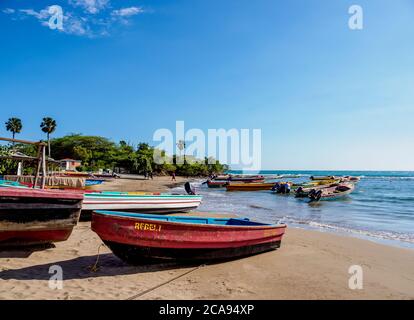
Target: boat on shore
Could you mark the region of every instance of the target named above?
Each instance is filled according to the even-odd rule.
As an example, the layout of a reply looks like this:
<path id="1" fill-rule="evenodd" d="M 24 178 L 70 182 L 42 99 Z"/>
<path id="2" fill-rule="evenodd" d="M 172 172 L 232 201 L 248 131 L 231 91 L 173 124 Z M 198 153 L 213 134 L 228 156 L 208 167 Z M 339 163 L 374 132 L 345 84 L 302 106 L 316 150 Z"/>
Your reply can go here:
<path id="1" fill-rule="evenodd" d="M 319 189 L 321 190 L 316 190 L 314 189 L 309 192 L 308 196 L 310 200 L 310 202 L 315 202 L 327 200 L 332 200 L 336 199 L 341 198 L 348 195 L 354 191 L 355 187 L 355 185 L 351 183 L 342 183 L 340 184 L 335 186 Z"/>
<path id="2" fill-rule="evenodd" d="M 134 264 L 146 263 L 156 260 L 174 260 L 193 261 L 238 258 L 276 249 L 280 246 L 283 234 L 285 233 L 286 225 L 272 225 L 251 221 L 247 219 L 198 217 L 185 216 L 170 216 L 135 214 L 117 212 L 97 211 L 92 214 L 92 228 L 115 255 L 127 263 Z"/>
<path id="3" fill-rule="evenodd" d="M 10 246 L 33 245 L 64 241 L 69 237 L 72 232 L 73 228 L 78 222 L 82 206 L 83 193 L 75 192 L 69 192 L 22 188 L 6 188 L 0 188 L 0 246 Z"/>
<path id="4" fill-rule="evenodd" d="M 84 197 L 82 208 L 81 220 L 86 221 L 91 219 L 92 210 L 110 210 L 131 212 L 166 213 L 185 213 L 197 208 L 201 204 L 202 196 L 193 194 L 171 194 L 155 192 L 124 192 L 108 191 L 78 190 Z M 33 190 L 27 186 L 16 183 L 2 180 L 4 181 L 0 181 L 0 186 Z M 68 190 L 55 190 L 57 191 L 68 192 Z"/>
<path id="5" fill-rule="evenodd" d="M 201 203 L 202 199 L 202 195 L 180 195 L 156 193 L 142 193 L 108 192 L 93 192 L 89 193 L 85 193 L 85 198 L 82 207 L 82 220 L 90 219 L 92 211 L 98 210 L 121 211 L 138 213 L 142 212 L 149 213 L 167 213 L 188 212 L 197 208 Z"/>

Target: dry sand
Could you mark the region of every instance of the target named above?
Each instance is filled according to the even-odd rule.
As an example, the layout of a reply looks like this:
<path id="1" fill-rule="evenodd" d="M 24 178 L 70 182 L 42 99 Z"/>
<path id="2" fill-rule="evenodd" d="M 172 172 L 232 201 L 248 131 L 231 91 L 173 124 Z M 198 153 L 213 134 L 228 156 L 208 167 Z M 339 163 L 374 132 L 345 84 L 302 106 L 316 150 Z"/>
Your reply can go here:
<path id="1" fill-rule="evenodd" d="M 174 263 L 145 266 L 129 266 L 114 256 L 107 248 L 102 246 L 99 237 L 90 230 L 90 223 L 80 222 L 67 242 L 55 243 L 56 248 L 34 251 L 0 251 L 0 299 L 414 299 L 414 250 L 397 248 L 378 244 L 369 241 L 325 233 L 289 228 L 282 242 L 282 247 L 278 250 L 242 259 L 203 266 L 178 265 Z M 109 189 L 114 190 L 122 185 L 123 190 L 155 190 L 162 191 L 170 182 L 170 178 L 157 178 L 152 181 L 129 181 L 117 180 Z M 348 286 L 349 275 L 348 270 L 351 265 L 360 265 L 363 269 L 363 290 L 351 290 Z M 64 280 L 62 289 L 49 289 L 49 268 L 54 265 L 62 266 Z M 91 269 L 96 264 L 97 270 Z"/>

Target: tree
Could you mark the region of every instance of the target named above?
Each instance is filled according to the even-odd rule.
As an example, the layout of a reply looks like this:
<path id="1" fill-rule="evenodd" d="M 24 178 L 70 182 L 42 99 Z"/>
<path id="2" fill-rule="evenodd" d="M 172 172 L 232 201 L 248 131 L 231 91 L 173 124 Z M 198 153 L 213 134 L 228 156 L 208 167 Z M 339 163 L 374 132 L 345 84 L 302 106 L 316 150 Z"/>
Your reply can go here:
<path id="1" fill-rule="evenodd" d="M 55 120 L 49 117 L 44 117 L 40 126 L 43 132 L 47 134 L 48 148 L 48 156 L 51 157 L 51 151 L 50 138 L 50 134 L 54 132 L 56 128 L 57 124 Z"/>
<path id="2" fill-rule="evenodd" d="M 15 137 L 15 135 L 16 133 L 20 133 L 22 129 L 22 123 L 20 119 L 18 118 L 16 118 L 12 117 L 14 118 L 9 118 L 7 122 L 5 123 L 6 127 L 6 130 L 12 132 L 12 136 L 14 140 Z M 14 141 L 13 144 L 14 146 Z"/>

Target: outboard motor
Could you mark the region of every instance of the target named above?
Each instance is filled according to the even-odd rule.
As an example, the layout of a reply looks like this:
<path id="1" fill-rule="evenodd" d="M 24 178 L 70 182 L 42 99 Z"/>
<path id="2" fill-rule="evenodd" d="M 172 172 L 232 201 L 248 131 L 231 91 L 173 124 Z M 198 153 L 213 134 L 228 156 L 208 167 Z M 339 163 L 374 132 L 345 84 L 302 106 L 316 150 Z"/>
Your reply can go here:
<path id="1" fill-rule="evenodd" d="M 185 190 L 186 190 L 187 194 L 191 195 L 195 195 L 196 193 L 195 194 L 195 189 L 190 186 L 192 185 L 188 182 L 186 182 L 184 186 Z"/>
<path id="2" fill-rule="evenodd" d="M 277 191 L 275 192 L 278 192 L 280 188 L 280 184 L 278 183 L 274 183 L 276 184 L 272 187 L 271 191 L 273 192 Z"/>
<path id="3" fill-rule="evenodd" d="M 319 201 L 322 195 L 322 190 L 319 190 L 317 191 L 313 189 L 309 194 L 310 202 L 315 202 Z"/>
<path id="4" fill-rule="evenodd" d="M 290 190 L 290 185 L 287 183 L 285 183 L 281 185 L 281 188 L 280 193 L 285 194 L 289 194 L 291 189 Z"/>

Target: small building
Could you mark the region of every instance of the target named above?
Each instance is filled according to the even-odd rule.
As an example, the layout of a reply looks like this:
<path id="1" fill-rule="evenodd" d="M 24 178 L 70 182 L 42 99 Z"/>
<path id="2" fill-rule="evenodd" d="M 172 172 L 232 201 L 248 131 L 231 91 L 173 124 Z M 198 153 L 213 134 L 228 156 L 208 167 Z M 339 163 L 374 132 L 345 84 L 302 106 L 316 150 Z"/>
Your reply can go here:
<path id="1" fill-rule="evenodd" d="M 76 168 L 81 166 L 82 164 L 81 160 L 67 159 L 61 159 L 60 161 L 59 159 L 61 169 L 68 171 L 76 171 Z"/>

